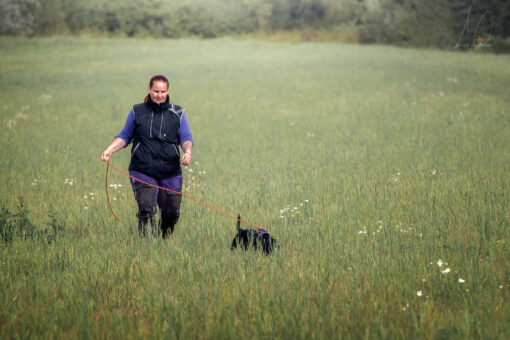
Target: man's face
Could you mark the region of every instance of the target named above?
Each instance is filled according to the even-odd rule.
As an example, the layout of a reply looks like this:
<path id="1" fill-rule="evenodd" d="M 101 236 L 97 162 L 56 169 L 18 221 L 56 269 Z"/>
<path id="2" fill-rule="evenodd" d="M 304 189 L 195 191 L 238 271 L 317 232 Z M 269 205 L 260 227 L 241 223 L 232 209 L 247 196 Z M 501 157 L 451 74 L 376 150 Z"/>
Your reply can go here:
<path id="1" fill-rule="evenodd" d="M 162 103 L 166 101 L 168 94 L 168 87 L 166 82 L 162 81 L 154 81 L 151 88 L 149 88 L 149 93 L 152 101 L 156 103 Z"/>

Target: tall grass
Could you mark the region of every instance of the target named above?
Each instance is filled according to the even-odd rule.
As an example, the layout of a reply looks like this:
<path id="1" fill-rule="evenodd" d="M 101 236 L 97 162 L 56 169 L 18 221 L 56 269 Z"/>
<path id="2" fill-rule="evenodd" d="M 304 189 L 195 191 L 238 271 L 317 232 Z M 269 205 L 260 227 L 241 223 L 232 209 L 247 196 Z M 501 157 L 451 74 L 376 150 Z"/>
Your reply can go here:
<path id="1" fill-rule="evenodd" d="M 42 337 L 47 338 L 340 338 L 507 338 L 510 334 L 509 281 L 510 151 L 510 59 L 506 56 L 485 55 L 325 43 L 290 44 L 227 40 L 130 40 L 69 38 L 29 39 L 0 38 L 0 112 L 2 156 L 0 171 L 2 212 L 15 213 L 20 195 L 36 230 L 56 230 L 54 240 L 16 237 L 0 246 L 0 338 Z M 169 76 L 171 100 L 185 107 L 195 141 L 192 165 L 184 169 L 185 192 L 230 214 L 241 213 L 243 219 L 266 228 L 281 244 L 271 258 L 252 252 L 231 252 L 229 248 L 236 222 L 184 198 L 180 221 L 170 241 L 139 238 L 136 231 L 136 206 L 128 179 L 119 173 L 110 173 L 110 195 L 120 223 L 111 217 L 104 193 L 105 166 L 99 155 L 121 129 L 132 105 L 143 100 L 150 75 L 162 73 Z M 130 153 L 127 149 L 112 156 L 114 165 L 127 169 Z"/>

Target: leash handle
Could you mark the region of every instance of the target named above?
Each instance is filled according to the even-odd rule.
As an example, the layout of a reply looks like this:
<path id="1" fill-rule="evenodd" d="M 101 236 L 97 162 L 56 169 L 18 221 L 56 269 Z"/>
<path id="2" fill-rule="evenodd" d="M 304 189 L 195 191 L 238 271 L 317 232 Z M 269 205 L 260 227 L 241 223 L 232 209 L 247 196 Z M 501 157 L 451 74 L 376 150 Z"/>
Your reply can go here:
<path id="1" fill-rule="evenodd" d="M 107 200 L 110 210 L 117 221 L 119 221 L 119 219 L 117 215 L 114 212 L 111 205 L 109 197 L 108 188 L 108 173 L 110 164 L 111 163 L 107 161 L 108 163 L 106 168 L 105 183 L 105 188 Z"/>
<path id="2" fill-rule="evenodd" d="M 178 191 L 176 191 L 166 188 L 161 187 L 141 180 L 121 170 L 107 160 L 107 164 L 105 184 L 106 192 L 109 206 L 110 204 L 110 209 L 115 218 L 119 221 L 118 217 L 114 213 L 109 201 L 107 183 L 108 169 L 110 165 L 116 170 L 132 179 L 140 182 L 149 186 L 157 188 L 163 190 L 175 193 L 188 198 L 207 207 L 208 208 L 226 216 L 257 229 L 262 229 L 261 227 L 242 220 L 235 217 L 217 209 L 193 197 Z"/>

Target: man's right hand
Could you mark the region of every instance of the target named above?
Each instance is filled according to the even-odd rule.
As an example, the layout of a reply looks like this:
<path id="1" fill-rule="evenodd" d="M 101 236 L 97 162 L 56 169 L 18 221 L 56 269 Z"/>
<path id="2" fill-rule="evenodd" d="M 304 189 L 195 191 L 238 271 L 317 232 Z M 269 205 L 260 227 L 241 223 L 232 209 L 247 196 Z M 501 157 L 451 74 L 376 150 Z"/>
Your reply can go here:
<path id="1" fill-rule="evenodd" d="M 125 141 L 121 138 L 117 137 L 107 149 L 102 153 L 101 157 L 103 161 L 109 161 L 109 159 L 113 152 L 115 152 L 125 147 L 126 145 Z"/>
<path id="2" fill-rule="evenodd" d="M 112 152 L 107 149 L 102 153 L 101 157 L 102 159 L 102 160 L 106 162 L 109 161 L 110 155 L 111 157 Z"/>

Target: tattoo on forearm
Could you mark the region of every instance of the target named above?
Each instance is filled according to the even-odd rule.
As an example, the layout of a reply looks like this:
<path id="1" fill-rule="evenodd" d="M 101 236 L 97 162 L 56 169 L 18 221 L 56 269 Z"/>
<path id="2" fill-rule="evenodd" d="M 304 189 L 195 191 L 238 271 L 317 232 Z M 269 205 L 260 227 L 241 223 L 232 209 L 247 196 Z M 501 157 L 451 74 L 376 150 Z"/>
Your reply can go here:
<path id="1" fill-rule="evenodd" d="M 186 142 L 183 142 L 181 146 L 183 150 L 186 153 L 187 152 L 191 153 L 192 147 L 192 142 L 188 140 L 184 141 Z"/>
<path id="2" fill-rule="evenodd" d="M 125 146 L 125 142 L 122 140 L 115 140 L 112 144 L 112 152 L 115 152 L 121 149 Z"/>

